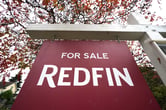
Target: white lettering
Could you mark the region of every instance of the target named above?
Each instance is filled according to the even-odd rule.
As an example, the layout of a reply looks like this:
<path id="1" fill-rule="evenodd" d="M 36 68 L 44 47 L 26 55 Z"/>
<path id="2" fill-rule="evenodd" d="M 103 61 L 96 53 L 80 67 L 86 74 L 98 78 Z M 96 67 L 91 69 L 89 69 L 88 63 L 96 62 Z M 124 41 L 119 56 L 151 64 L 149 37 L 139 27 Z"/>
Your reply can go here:
<path id="1" fill-rule="evenodd" d="M 75 68 L 74 73 L 74 86 L 83 86 L 88 84 L 90 80 L 90 75 L 89 71 L 85 68 Z M 79 82 L 79 75 L 80 71 L 83 71 L 85 74 L 85 80 L 81 82 Z"/>
<path id="2" fill-rule="evenodd" d="M 96 57 L 94 53 L 92 53 L 90 57 L 91 60 L 93 58 L 96 59 Z"/>
<path id="3" fill-rule="evenodd" d="M 106 68 L 106 72 L 108 81 L 109 86 L 114 86 L 112 77 L 111 73 L 110 68 Z"/>
<path id="4" fill-rule="evenodd" d="M 74 59 L 72 58 L 76 59 L 78 58 L 79 60 L 80 58 L 80 53 L 69 53 L 63 52 L 61 56 L 61 60 L 62 59 L 66 56 L 66 58 L 70 59 Z"/>
<path id="5" fill-rule="evenodd" d="M 84 59 L 88 59 L 89 58 L 88 53 L 84 53 Z"/>
<path id="6" fill-rule="evenodd" d="M 97 59 L 102 59 L 104 58 L 100 56 L 99 53 L 96 54 L 97 56 L 96 55 Z"/>
<path id="7" fill-rule="evenodd" d="M 123 69 L 125 76 L 119 71 L 115 68 L 113 68 L 113 71 L 114 75 L 117 85 L 118 86 L 122 86 L 120 79 L 121 76 L 121 80 L 122 79 L 130 86 L 134 86 L 134 85 L 131 79 L 128 71 L 127 68 L 123 68 Z"/>
<path id="8" fill-rule="evenodd" d="M 84 54 L 84 59 L 109 59 L 108 54 L 109 53 L 84 53 L 83 56 Z"/>
<path id="9" fill-rule="evenodd" d="M 109 59 L 108 54 L 109 53 L 103 53 L 103 59 Z"/>
<path id="10" fill-rule="evenodd" d="M 68 53 L 67 56 L 67 58 L 72 59 L 74 56 L 74 54 L 72 53 Z"/>
<path id="11" fill-rule="evenodd" d="M 65 52 L 63 52 L 61 56 L 61 59 L 63 59 L 64 55 L 65 57 L 67 53 Z"/>
<path id="12" fill-rule="evenodd" d="M 64 77 L 65 78 L 68 78 L 69 76 L 69 74 L 65 74 L 65 71 L 69 71 L 73 69 L 69 67 L 68 68 L 66 67 L 62 67 L 60 70 L 58 84 L 56 85 L 61 86 L 70 86 L 71 84 L 71 82 L 63 82 Z"/>
<path id="13" fill-rule="evenodd" d="M 67 71 L 70 71 L 74 76 L 73 82 L 73 86 L 84 86 L 90 83 L 90 80 L 92 80 L 93 86 L 99 86 L 99 82 L 98 79 L 104 77 L 101 75 L 105 73 L 107 78 L 106 80 L 108 81 L 108 86 L 114 86 L 113 78 L 112 75 L 113 74 L 117 86 L 122 86 L 121 80 L 125 81 L 129 86 L 134 86 L 134 85 L 131 78 L 127 68 L 123 68 L 123 73 L 122 73 L 116 68 L 112 68 L 112 73 L 111 72 L 111 68 L 105 68 L 105 69 L 101 67 L 92 67 L 92 70 L 90 74 L 90 72 L 87 68 L 79 67 L 71 68 L 73 67 L 61 67 L 59 71 L 59 75 L 56 75 L 58 71 L 58 67 L 55 65 L 44 65 L 42 70 L 41 75 L 38 81 L 37 86 L 42 86 L 44 82 L 45 78 L 50 88 L 55 88 L 56 86 L 54 82 L 55 75 L 58 76 L 59 76 L 57 84 L 57 86 L 71 86 L 71 81 L 65 81 L 66 78 L 70 78 L 71 80 L 69 73 L 67 75 Z M 80 74 L 84 74 L 85 75 L 85 79 L 82 79 L 82 81 L 79 81 L 79 80 L 81 76 Z M 48 69 L 52 69 L 52 73 L 51 71 L 49 74 Z M 101 74 L 98 73 L 100 72 Z M 91 77 L 93 78 L 90 78 Z"/>
<path id="14" fill-rule="evenodd" d="M 92 68 L 93 81 L 93 85 L 96 86 L 98 86 L 98 78 L 102 78 L 102 75 L 101 74 L 97 74 L 97 71 L 103 71 L 103 68 Z"/>
<path id="15" fill-rule="evenodd" d="M 41 75 L 37 84 L 38 86 L 42 86 L 43 83 L 45 78 L 46 78 L 50 88 L 55 88 L 56 87 L 54 83 L 53 76 L 56 75 L 56 74 L 58 70 L 57 66 L 53 65 L 44 65 Z M 47 73 L 46 75 L 47 71 L 48 68 L 52 68 L 53 69 L 52 73 L 48 74 Z"/>
<path id="16" fill-rule="evenodd" d="M 75 59 L 78 59 L 76 58 L 80 59 L 80 53 L 75 53 Z"/>

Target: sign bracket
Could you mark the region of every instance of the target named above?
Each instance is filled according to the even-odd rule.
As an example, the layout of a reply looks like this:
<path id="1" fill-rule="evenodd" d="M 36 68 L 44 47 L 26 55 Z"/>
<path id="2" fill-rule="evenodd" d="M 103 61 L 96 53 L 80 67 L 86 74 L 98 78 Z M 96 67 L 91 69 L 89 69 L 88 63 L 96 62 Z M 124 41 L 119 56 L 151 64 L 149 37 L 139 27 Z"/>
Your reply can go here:
<path id="1" fill-rule="evenodd" d="M 166 33 L 166 26 L 157 26 L 146 24 L 142 24 L 138 22 L 138 21 L 132 13 L 129 18 L 131 22 L 127 25 L 111 25 L 105 24 L 101 25 L 93 24 L 30 24 L 26 29 L 31 38 L 36 39 L 59 39 L 74 40 L 72 39 L 79 40 L 116 40 L 120 43 L 120 40 L 139 40 L 145 51 L 148 55 L 151 60 L 164 84 L 166 85 L 166 56 L 159 46 L 158 44 L 166 44 L 166 36 L 164 36 L 160 33 Z M 158 60 L 156 59 L 161 59 L 161 63 L 160 64 Z"/>

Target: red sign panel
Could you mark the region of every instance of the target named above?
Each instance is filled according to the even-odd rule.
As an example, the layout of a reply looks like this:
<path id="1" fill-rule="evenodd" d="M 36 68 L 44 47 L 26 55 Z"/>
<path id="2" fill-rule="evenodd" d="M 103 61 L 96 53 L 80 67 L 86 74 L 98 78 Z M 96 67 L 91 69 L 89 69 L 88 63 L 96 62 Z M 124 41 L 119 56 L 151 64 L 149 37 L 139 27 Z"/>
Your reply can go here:
<path id="1" fill-rule="evenodd" d="M 161 110 L 147 85 L 136 64 L 125 42 L 107 41 L 46 41 L 43 45 L 29 74 L 20 92 L 13 105 L 12 110 Z"/>

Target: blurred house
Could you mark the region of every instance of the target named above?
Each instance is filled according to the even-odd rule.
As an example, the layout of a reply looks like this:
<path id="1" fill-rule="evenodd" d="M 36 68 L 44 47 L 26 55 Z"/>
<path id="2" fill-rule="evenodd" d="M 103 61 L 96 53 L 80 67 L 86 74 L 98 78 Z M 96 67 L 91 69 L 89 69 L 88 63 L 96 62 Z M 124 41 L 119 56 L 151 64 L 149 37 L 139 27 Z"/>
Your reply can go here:
<path id="1" fill-rule="evenodd" d="M 3 86 L 3 82 L 0 82 L 0 95 L 3 91 L 4 92 L 8 90 L 11 90 L 14 95 L 16 91 L 17 90 L 17 86 L 16 82 L 6 82 L 5 86 L 4 84 Z"/>

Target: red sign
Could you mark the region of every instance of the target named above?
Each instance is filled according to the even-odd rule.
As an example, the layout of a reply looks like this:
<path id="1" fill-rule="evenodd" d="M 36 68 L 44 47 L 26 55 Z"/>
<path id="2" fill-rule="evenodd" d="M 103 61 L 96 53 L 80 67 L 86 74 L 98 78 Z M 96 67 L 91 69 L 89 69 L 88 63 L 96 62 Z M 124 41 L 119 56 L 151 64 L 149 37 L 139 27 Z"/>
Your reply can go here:
<path id="1" fill-rule="evenodd" d="M 147 85 L 136 64 L 125 42 L 107 41 L 46 41 L 43 45 L 29 74 L 22 88 L 13 105 L 12 110 L 161 110 Z"/>

